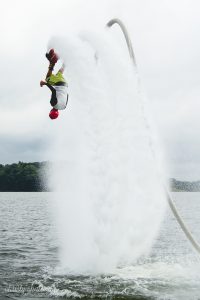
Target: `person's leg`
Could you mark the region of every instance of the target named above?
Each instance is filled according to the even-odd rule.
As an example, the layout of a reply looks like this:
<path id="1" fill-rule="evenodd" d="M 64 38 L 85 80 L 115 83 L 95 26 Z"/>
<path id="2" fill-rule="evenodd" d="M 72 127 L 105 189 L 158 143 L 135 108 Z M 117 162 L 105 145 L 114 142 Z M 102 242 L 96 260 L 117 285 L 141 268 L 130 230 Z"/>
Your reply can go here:
<path id="1" fill-rule="evenodd" d="M 53 72 L 54 67 L 58 60 L 59 59 L 57 54 L 54 51 L 54 49 L 50 49 L 49 53 L 46 53 L 46 57 L 49 61 L 50 62 L 47 74 L 46 75 L 46 81 L 52 74 L 52 70 Z"/>
<path id="2" fill-rule="evenodd" d="M 55 52 L 53 48 L 51 49 L 50 50 L 50 51 L 46 53 L 46 58 L 51 62 L 55 64 L 55 62 L 56 64 L 59 58 L 58 54 L 56 53 Z"/>
<path id="3" fill-rule="evenodd" d="M 55 64 L 51 63 L 49 65 L 48 71 L 46 75 L 46 81 L 52 74 L 52 72 Z"/>

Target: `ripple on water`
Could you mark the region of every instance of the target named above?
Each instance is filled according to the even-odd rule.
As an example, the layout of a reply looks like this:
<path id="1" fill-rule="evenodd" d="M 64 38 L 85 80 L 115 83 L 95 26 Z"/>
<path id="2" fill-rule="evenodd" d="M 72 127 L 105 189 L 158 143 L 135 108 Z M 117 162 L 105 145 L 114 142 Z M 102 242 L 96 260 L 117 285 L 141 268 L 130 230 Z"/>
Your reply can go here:
<path id="1" fill-rule="evenodd" d="M 49 215 L 47 208 L 48 206 L 48 195 L 44 194 L 41 199 L 39 193 L 34 198 L 34 202 L 22 194 L 16 200 L 12 194 L 12 198 L 7 197 L 6 201 L 2 202 L 0 193 L 0 228 L 4 228 L 0 233 L 1 242 L 0 255 L 0 300 L 12 298 L 25 300 L 38 299 L 116 299 L 175 300 L 200 300 L 200 266 L 199 261 L 188 245 L 187 241 L 181 232 L 174 219 L 169 214 L 166 218 L 152 253 L 148 258 L 143 258 L 134 265 L 117 269 L 112 274 L 91 276 L 87 276 L 68 274 L 63 270 L 58 268 L 58 244 L 56 238 L 55 229 L 52 224 L 52 220 L 48 219 Z M 191 228 L 197 235 L 200 230 L 200 219 L 195 217 L 193 221 L 191 217 L 194 212 L 200 211 L 199 195 L 190 194 L 190 206 L 187 205 L 188 202 L 178 194 L 179 202 L 177 203 L 180 207 L 180 201 L 184 204 L 181 212 L 187 222 L 187 215 Z M 35 217 L 34 223 L 31 223 L 31 214 L 26 218 L 23 212 L 23 206 L 27 212 L 29 206 L 33 207 L 32 214 L 37 215 L 37 221 Z M 12 210 L 18 210 L 18 220 L 20 217 L 20 211 L 24 217 L 19 227 L 18 222 L 13 217 Z M 2 206 L 6 207 L 7 205 L 13 209 L 6 210 L 2 213 Z M 22 235 L 18 234 L 18 228 L 25 228 Z M 34 226 L 40 231 L 36 232 Z"/>

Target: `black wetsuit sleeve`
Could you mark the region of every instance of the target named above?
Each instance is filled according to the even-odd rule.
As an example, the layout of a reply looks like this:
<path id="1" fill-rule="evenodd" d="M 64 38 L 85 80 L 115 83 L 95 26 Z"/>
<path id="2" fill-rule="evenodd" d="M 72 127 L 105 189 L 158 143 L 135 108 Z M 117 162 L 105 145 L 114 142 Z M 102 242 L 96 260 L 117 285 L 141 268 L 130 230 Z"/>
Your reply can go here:
<path id="1" fill-rule="evenodd" d="M 56 90 L 52 87 L 54 86 L 49 85 L 51 84 L 46 83 L 45 84 L 52 92 L 53 94 L 54 90 L 56 93 Z"/>
<path id="2" fill-rule="evenodd" d="M 50 103 L 52 106 L 55 106 L 57 103 L 56 91 L 50 84 L 46 83 L 46 86 L 51 90 L 52 94 L 51 98 Z"/>

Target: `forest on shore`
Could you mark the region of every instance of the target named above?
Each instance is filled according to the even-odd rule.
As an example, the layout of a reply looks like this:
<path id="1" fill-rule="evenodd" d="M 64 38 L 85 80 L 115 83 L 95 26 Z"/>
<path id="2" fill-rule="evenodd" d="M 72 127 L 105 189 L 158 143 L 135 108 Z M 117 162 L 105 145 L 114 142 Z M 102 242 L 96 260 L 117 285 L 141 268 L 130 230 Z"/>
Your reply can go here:
<path id="1" fill-rule="evenodd" d="M 21 191 L 26 192 L 31 192 L 35 191 L 36 192 L 47 191 L 47 189 L 42 179 L 46 168 L 47 168 L 48 163 L 46 162 L 35 162 L 31 163 L 17 162 L 19 163 L 8 164 L 4 165 L 0 164 L 0 191 L 3 192 L 17 192 Z"/>
<path id="2" fill-rule="evenodd" d="M 45 184 L 44 178 L 46 173 L 47 175 L 47 170 L 52 163 L 48 162 L 33 162 L 29 163 L 21 162 L 10 164 L 4 165 L 0 164 L 0 192 L 35 192 L 50 191 Z M 200 181 L 195 181 L 191 182 L 187 181 L 181 181 L 171 178 L 170 183 L 171 191 L 176 192 L 200 192 Z"/>

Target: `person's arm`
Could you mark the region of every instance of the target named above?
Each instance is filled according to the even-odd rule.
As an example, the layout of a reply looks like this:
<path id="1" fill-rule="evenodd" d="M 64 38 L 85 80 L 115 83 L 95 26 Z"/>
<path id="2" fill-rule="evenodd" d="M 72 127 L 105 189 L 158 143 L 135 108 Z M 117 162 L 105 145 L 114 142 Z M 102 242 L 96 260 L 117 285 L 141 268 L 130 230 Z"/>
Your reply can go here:
<path id="1" fill-rule="evenodd" d="M 48 71 L 46 75 L 46 81 L 48 77 L 49 78 L 52 74 L 52 70 L 53 72 L 54 66 L 56 64 L 50 63 L 49 66 Z"/>
<path id="2" fill-rule="evenodd" d="M 40 82 L 40 86 L 43 87 L 41 86 L 46 85 L 46 81 L 42 80 Z"/>
<path id="3" fill-rule="evenodd" d="M 52 106 L 56 105 L 57 103 L 56 90 L 49 84 L 45 81 L 41 80 L 40 83 L 41 88 L 44 84 L 45 85 L 50 89 L 52 93 L 50 102 Z"/>
<path id="4" fill-rule="evenodd" d="M 40 83 L 41 88 L 44 84 L 45 85 L 51 90 L 53 98 L 54 97 L 56 97 L 56 92 L 55 88 L 45 81 L 41 80 Z"/>
<path id="5" fill-rule="evenodd" d="M 45 85 L 50 89 L 52 93 L 56 93 L 55 87 L 54 89 L 53 86 L 49 84 L 46 82 L 45 82 L 44 86 Z"/>
<path id="6" fill-rule="evenodd" d="M 45 81 L 41 80 L 40 83 L 41 88 L 44 84 L 45 85 L 52 91 L 52 93 L 57 91 L 52 87 L 54 86 L 52 86 L 48 83 Z"/>

